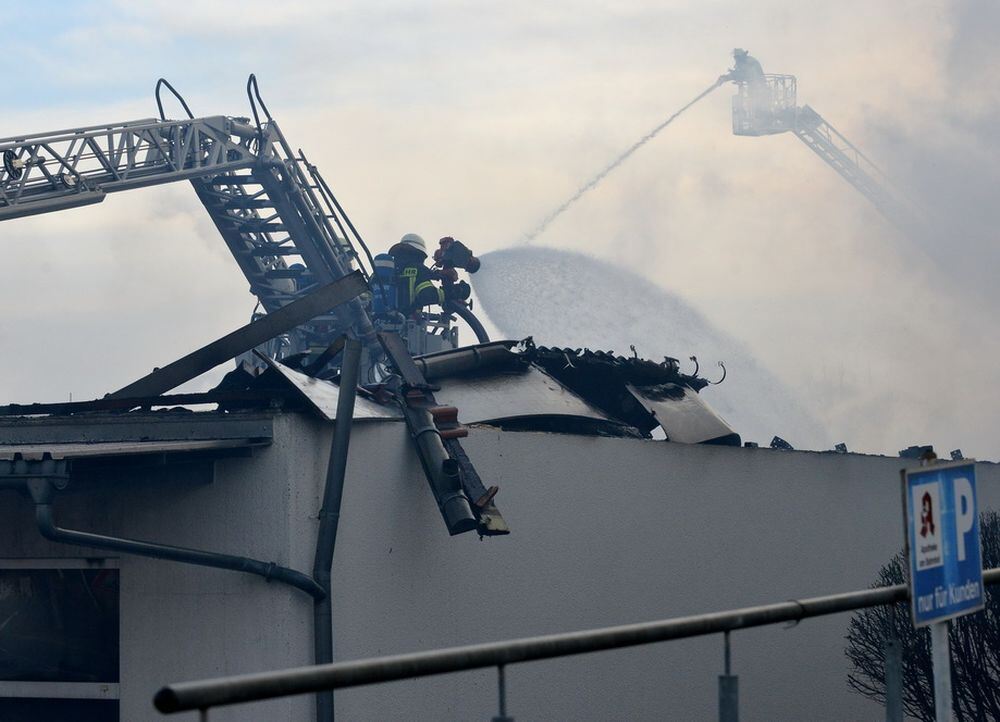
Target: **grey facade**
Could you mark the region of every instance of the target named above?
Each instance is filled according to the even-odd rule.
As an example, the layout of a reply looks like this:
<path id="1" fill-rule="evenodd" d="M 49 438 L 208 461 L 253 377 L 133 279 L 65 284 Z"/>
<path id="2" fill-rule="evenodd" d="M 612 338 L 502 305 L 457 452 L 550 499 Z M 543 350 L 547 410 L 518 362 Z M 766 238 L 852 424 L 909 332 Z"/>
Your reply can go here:
<path id="1" fill-rule="evenodd" d="M 485 426 L 473 428 L 465 447 L 484 480 L 497 484 L 511 536 L 480 540 L 471 534 L 448 538 L 401 422 L 359 418 L 354 429 L 333 576 L 335 657 L 342 660 L 683 615 L 864 588 L 902 543 L 898 458 L 685 445 L 649 440 L 501 431 Z M 247 414 L 269 428 L 272 441 L 249 456 L 218 458 L 211 483 L 190 465 L 168 464 L 162 478 L 117 481 L 61 498 L 56 507 L 61 525 L 265 559 L 300 570 L 310 570 L 332 425 L 308 413 Z M 312 601 L 304 592 L 248 575 L 129 556 L 121 556 L 121 720 L 157 719 L 150 699 L 163 683 L 309 664 L 312 657 Z M 716 716 L 716 677 L 722 669 L 722 639 L 713 637 L 512 667 L 508 672 L 509 711 L 517 720 L 712 719 Z M 882 708 L 848 691 L 843 637 L 848 619 L 846 615 L 806 621 L 796 627 L 751 630 L 733 635 L 734 674 L 740 674 L 742 719 L 878 719 Z M 496 713 L 495 673 L 489 670 L 339 692 L 335 703 L 341 720 L 486 720 Z M 43 541 L 34 527 L 30 500 L 7 490 L 0 506 L 0 556 L 10 560 L 110 555 Z M 302 697 L 213 711 L 212 720 L 312 720 L 313 699 Z M 1000 505 L 1000 470 L 993 464 L 978 465 L 981 508 Z M 6 444 L 64 421 L 54 419 L 33 424 L 7 420 L 0 425 Z M 198 414 L 204 428 L 231 421 L 234 414 Z M 152 428 L 169 428 L 177 417 L 166 413 Z"/>

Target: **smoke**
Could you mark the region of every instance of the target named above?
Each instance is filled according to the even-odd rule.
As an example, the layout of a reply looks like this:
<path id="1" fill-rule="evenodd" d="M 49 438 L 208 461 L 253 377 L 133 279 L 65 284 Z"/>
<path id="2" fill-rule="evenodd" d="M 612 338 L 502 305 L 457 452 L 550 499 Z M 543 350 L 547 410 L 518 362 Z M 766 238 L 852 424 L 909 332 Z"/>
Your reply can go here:
<path id="1" fill-rule="evenodd" d="M 654 138 L 677 118 L 687 110 L 720 86 L 721 82 L 717 81 L 707 88 L 665 120 L 651 130 L 620 155 L 600 172 L 584 184 L 568 199 L 550 213 L 531 231 L 525 234 L 521 240 L 525 243 L 529 243 L 543 233 L 549 225 L 573 205 L 585 194 L 597 186 L 605 178 L 639 149 Z"/>
<path id="2" fill-rule="evenodd" d="M 511 339 L 532 335 L 538 345 L 580 347 L 628 353 L 632 344 L 643 357 L 655 360 L 667 355 L 683 360 L 682 368 L 690 372 L 694 365 L 686 359 L 693 355 L 698 357 L 703 375 L 714 381 L 723 376 L 717 362 L 724 362 L 728 373 L 723 384 L 702 390 L 703 398 L 746 439 L 767 443 L 777 434 L 800 448 L 830 448 L 824 431 L 782 382 L 764 369 L 740 343 L 712 326 L 704 317 L 678 298 L 627 270 L 577 253 L 541 248 L 518 248 L 484 254 L 482 269 L 473 279 L 478 297 L 490 320 Z"/>
<path id="3" fill-rule="evenodd" d="M 995 308 L 1000 302 L 994 271 L 1000 264 L 1000 204 L 996 204 L 996 190 L 1000 183 L 1000 136 L 996 131 L 996 119 L 1000 113 L 1000 84 L 996 71 L 1000 54 L 995 38 L 1000 22 L 1000 4 L 986 0 L 965 0 L 950 7 L 950 39 L 940 53 L 938 83 L 927 82 L 925 93 L 913 99 L 905 118 L 885 114 L 869 118 L 879 151 L 886 156 L 895 176 L 906 180 L 906 190 L 933 219 L 928 232 L 910 240 L 919 244 L 935 264 L 937 272 L 978 303 L 986 303 Z"/>

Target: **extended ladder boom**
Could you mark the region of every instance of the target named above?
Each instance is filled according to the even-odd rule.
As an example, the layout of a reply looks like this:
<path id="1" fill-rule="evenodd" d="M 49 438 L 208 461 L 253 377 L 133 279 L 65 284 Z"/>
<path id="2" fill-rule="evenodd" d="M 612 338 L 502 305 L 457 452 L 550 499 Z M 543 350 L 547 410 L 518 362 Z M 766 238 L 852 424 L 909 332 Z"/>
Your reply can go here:
<path id="1" fill-rule="evenodd" d="M 0 221 L 100 202 L 107 193 L 191 178 L 214 172 L 223 172 L 252 166 L 257 158 L 241 140 L 257 133 L 252 127 L 221 116 L 176 121 L 148 119 L 4 138 L 0 139 L 3 167 L 0 171 Z"/>
<path id="2" fill-rule="evenodd" d="M 892 184 L 888 177 L 855 146 L 809 106 L 805 105 L 797 110 L 794 132 L 796 136 L 862 194 L 892 223 L 905 232 L 912 232 L 914 223 L 913 213 L 892 189 Z"/>
<path id="3" fill-rule="evenodd" d="M 108 193 L 189 179 L 265 311 L 271 312 L 362 266 L 347 233 L 348 227 L 360 243 L 360 238 L 314 166 L 308 163 L 300 151 L 296 155 L 256 94 L 266 119 L 261 121 L 251 95 L 255 123 L 246 118 L 218 116 L 180 120 L 146 119 L 0 139 L 0 221 L 102 202 Z M 324 348 L 336 337 L 350 330 L 377 354 L 377 341 L 368 313 L 357 298 L 278 340 L 271 353 L 278 358 Z"/>
<path id="4" fill-rule="evenodd" d="M 759 136 L 791 132 L 872 203 L 881 214 L 904 233 L 912 234 L 920 228 L 919 216 L 879 168 L 810 106 L 797 107 L 797 84 L 794 75 L 764 74 L 758 62 L 738 48 L 734 53 L 736 67 L 719 80 L 732 80 L 737 86 L 737 93 L 733 98 L 733 134 L 744 136 Z"/>

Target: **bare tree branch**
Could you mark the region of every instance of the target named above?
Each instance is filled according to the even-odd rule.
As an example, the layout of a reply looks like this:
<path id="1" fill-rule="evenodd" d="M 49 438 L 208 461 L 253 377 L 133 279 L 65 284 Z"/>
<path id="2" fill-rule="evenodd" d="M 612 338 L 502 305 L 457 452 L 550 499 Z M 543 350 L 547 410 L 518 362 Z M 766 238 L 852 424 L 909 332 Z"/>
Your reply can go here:
<path id="1" fill-rule="evenodd" d="M 889 637 L 897 639 L 903 651 L 903 706 L 907 715 L 929 722 L 934 721 L 933 674 L 929 634 L 926 629 L 915 630 L 906 604 L 860 610 L 852 616 L 847 629 L 845 654 L 853 667 L 847 678 L 849 689 L 885 705 L 886 695 L 884 646 Z M 952 700 L 956 722 L 1000 720 L 1000 594 L 986 588 L 986 610 L 953 620 L 949 637 L 952 659 Z M 987 568 L 1000 567 L 1000 513 L 989 511 L 982 514 L 980 527 L 983 565 Z M 901 551 L 879 570 L 874 587 L 907 583 L 907 561 Z"/>

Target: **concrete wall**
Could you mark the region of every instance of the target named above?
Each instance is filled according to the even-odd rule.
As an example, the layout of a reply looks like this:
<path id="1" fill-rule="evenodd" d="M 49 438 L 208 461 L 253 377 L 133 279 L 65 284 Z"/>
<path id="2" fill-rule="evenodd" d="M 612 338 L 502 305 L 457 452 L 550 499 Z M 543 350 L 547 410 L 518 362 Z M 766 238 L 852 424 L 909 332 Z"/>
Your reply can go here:
<path id="1" fill-rule="evenodd" d="M 336 658 L 342 660 L 669 617 L 863 588 L 903 542 L 897 458 L 674 445 L 662 442 L 473 430 L 465 445 L 485 482 L 502 486 L 497 501 L 514 533 L 481 541 L 474 535 L 449 538 L 399 422 L 355 424 L 334 572 Z M 311 598 L 300 592 L 245 575 L 125 556 L 122 560 L 122 720 L 158 719 L 150 704 L 153 692 L 167 682 L 307 664 L 312 654 Z M 319 500 L 332 429 L 304 416 L 290 415 L 275 418 L 274 444 L 250 458 L 218 461 L 216 482 L 207 486 L 178 481 L 64 499 L 58 509 L 61 524 L 261 558 L 307 571 L 311 568 Z M 717 677 L 723 664 L 721 636 L 511 667 L 508 671 L 509 712 L 518 720 L 714 719 Z M 847 690 L 843 637 L 849 616 L 809 620 L 791 629 L 772 627 L 733 634 L 733 662 L 741 684 L 742 720 L 818 720 L 879 719 L 881 708 Z M 487 720 L 497 713 L 495 673 L 488 670 L 337 692 L 340 720 Z M 81 555 L 80 551 L 41 542 L 33 528 L 28 502 L 9 492 L 0 496 L 0 557 Z M 312 698 L 297 698 L 212 712 L 213 720 L 312 720 Z M 979 466 L 981 506 L 1000 507 L 1000 468 Z"/>
<path id="2" fill-rule="evenodd" d="M 409 456 L 394 443 L 397 429 L 367 426 L 355 439 L 335 570 L 335 619 L 339 660 L 677 616 L 865 588 L 903 541 L 898 458 L 688 446 L 654 442 L 475 430 L 465 445 L 485 481 L 502 486 L 497 501 L 514 533 L 506 538 L 447 537 L 421 477 L 411 471 Z M 624 719 L 710 720 L 716 717 L 716 677 L 722 670 L 722 638 L 714 637 L 516 666 L 508 670 L 509 712 L 519 720 Z M 833 720 L 881 718 L 882 708 L 848 690 L 844 638 L 848 614 L 806 621 L 793 628 L 772 627 L 733 634 L 734 673 L 741 675 L 741 720 Z M 495 673 L 487 671 L 338 692 L 338 709 L 344 719 L 488 720 L 496 711 Z M 983 508 L 1000 504 L 1000 468 L 983 464 L 979 478 Z M 379 473 L 363 474 L 363 464 L 377 460 Z"/>
<path id="3" fill-rule="evenodd" d="M 306 593 L 250 575 L 125 555 L 120 560 L 121 600 L 121 721 L 164 719 L 151 707 L 152 696 L 164 683 L 294 666 L 312 662 L 312 600 Z M 317 454 L 317 440 L 309 433 L 326 434 L 330 431 L 288 415 L 275 418 L 275 442 L 251 457 L 218 461 L 214 484 L 195 483 L 180 472 L 167 482 L 115 485 L 99 493 L 67 494 L 56 503 L 57 522 L 65 527 L 263 559 L 309 572 L 314 558 L 316 509 L 302 522 L 289 513 L 303 493 L 313 506 L 326 465 L 326 451 Z M 0 492 L 0 557 L 109 556 L 109 552 L 48 543 L 34 529 L 31 503 L 13 492 Z M 300 697 L 214 712 L 212 722 L 303 720 L 314 718 L 312 698 Z M 197 720 L 197 714 L 171 716 L 171 720 Z"/>

